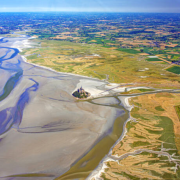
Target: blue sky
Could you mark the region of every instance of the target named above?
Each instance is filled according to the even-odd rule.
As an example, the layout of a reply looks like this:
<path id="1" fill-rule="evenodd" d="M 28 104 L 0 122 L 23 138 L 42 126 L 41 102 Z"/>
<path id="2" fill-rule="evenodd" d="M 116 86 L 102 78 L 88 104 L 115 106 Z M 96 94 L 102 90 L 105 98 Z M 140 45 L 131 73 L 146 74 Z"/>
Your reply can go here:
<path id="1" fill-rule="evenodd" d="M 1 0 L 0 7 L 0 12 L 18 12 L 47 11 L 63 11 L 88 12 L 159 12 L 180 13 L 180 0 Z"/>

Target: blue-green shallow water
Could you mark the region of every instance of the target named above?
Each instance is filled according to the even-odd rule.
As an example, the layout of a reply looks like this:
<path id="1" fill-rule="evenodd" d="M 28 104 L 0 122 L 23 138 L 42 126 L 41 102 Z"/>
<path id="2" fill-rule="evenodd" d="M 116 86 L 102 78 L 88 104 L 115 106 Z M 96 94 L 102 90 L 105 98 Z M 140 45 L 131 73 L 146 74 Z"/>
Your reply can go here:
<path id="1" fill-rule="evenodd" d="M 4 89 L 0 93 L 0 102 L 9 96 L 12 91 L 17 85 L 21 80 L 23 75 L 23 69 L 19 66 L 21 65 L 21 61 L 19 60 L 11 62 L 11 60 L 17 56 L 19 52 L 19 50 L 14 48 L 4 47 L 0 47 L 0 51 L 2 49 L 4 50 L 4 54 L 0 57 L 0 69 L 5 70 L 5 71 L 10 73 L 12 75 L 11 76 L 7 78 L 5 86 L 0 89 Z M 29 100 L 29 92 L 32 91 L 36 91 L 38 88 L 38 84 L 35 80 L 31 79 L 34 83 L 34 85 L 30 87 L 29 87 L 22 93 L 14 107 L 9 107 L 0 111 L 0 135 L 4 134 L 6 132 L 12 127 L 18 127 L 22 119 L 24 109 Z M 3 38 L 0 40 L 0 44 L 9 42 Z M 10 52 L 10 57 L 9 55 Z"/>

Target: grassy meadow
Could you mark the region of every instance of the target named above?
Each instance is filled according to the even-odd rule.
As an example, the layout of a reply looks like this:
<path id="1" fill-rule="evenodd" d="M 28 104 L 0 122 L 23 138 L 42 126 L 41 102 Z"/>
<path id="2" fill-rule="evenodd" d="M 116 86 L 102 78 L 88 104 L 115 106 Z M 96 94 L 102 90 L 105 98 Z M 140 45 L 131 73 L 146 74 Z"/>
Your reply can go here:
<path id="1" fill-rule="evenodd" d="M 168 64 L 163 64 L 153 63 L 146 61 L 144 56 L 139 55 L 138 53 L 133 51 L 129 52 L 122 49 L 117 49 L 114 47 L 108 48 L 101 46 L 103 45 L 96 44 L 76 43 L 64 41 L 50 40 L 42 40 L 36 39 L 38 40 L 30 40 L 36 42 L 41 42 L 41 45 L 42 46 L 30 49 L 25 49 L 21 54 L 26 56 L 29 62 L 44 66 L 49 67 L 57 71 L 78 74 L 87 76 L 106 80 L 113 83 L 138 83 L 143 85 L 147 84 L 152 87 L 167 88 L 178 88 L 180 84 L 178 83 L 180 82 L 179 78 L 175 73 L 174 75 L 163 69 L 168 68 Z"/>
<path id="2" fill-rule="evenodd" d="M 130 104 L 135 106 L 131 112 L 131 116 L 136 119 L 136 121 L 132 120 L 127 122 L 126 126 L 127 130 L 126 136 L 114 147 L 112 151 L 113 155 L 116 155 L 123 158 L 117 162 L 118 161 L 112 161 L 110 160 L 106 162 L 107 167 L 104 172 L 101 176 L 104 179 L 151 179 L 180 179 L 180 172 L 179 168 L 176 169 L 177 164 L 179 164 L 180 143 L 179 142 L 179 127 L 180 123 L 175 111 L 174 106 L 179 103 L 180 95 L 167 93 L 161 93 L 157 94 L 146 95 L 135 97 L 130 99 Z M 130 155 L 135 151 L 141 149 L 143 151 L 134 155 Z M 172 156 L 174 161 L 170 161 L 169 157 L 163 152 L 165 152 Z"/>

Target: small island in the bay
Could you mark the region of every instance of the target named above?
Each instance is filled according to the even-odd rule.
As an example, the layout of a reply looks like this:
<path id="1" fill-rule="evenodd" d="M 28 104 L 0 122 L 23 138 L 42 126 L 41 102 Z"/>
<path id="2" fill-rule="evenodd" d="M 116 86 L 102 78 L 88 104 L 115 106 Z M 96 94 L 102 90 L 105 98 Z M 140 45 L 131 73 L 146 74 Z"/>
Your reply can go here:
<path id="1" fill-rule="evenodd" d="M 82 88 L 80 88 L 72 94 L 73 96 L 80 99 L 89 97 L 91 94 L 87 92 L 81 87 Z"/>

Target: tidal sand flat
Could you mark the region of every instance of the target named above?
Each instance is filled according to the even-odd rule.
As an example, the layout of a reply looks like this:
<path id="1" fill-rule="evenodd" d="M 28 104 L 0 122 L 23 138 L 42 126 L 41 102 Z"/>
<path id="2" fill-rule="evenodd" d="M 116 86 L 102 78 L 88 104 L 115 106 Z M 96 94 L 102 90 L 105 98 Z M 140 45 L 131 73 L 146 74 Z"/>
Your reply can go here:
<path id="1" fill-rule="evenodd" d="M 91 150 L 99 141 L 112 132 L 114 122 L 117 118 L 125 113 L 123 108 L 110 105 L 118 102 L 112 98 L 105 98 L 104 102 L 80 101 L 73 97 L 72 93 L 79 85 L 83 86 L 83 82 L 90 81 L 88 88 L 93 90 L 102 91 L 106 84 L 102 81 L 82 76 L 64 73 L 59 73 L 31 64 L 24 62 L 22 57 L 18 54 L 19 50 L 13 47 L 17 41 L 27 40 L 26 36 L 21 38 L 5 38 L 1 39 L 0 50 L 0 91 L 0 157 L 1 161 L 0 166 L 0 178 L 8 180 L 13 179 L 17 180 L 26 179 L 53 179 L 60 176 L 69 170 L 71 166 Z M 92 83 L 92 88 L 90 87 Z"/>

